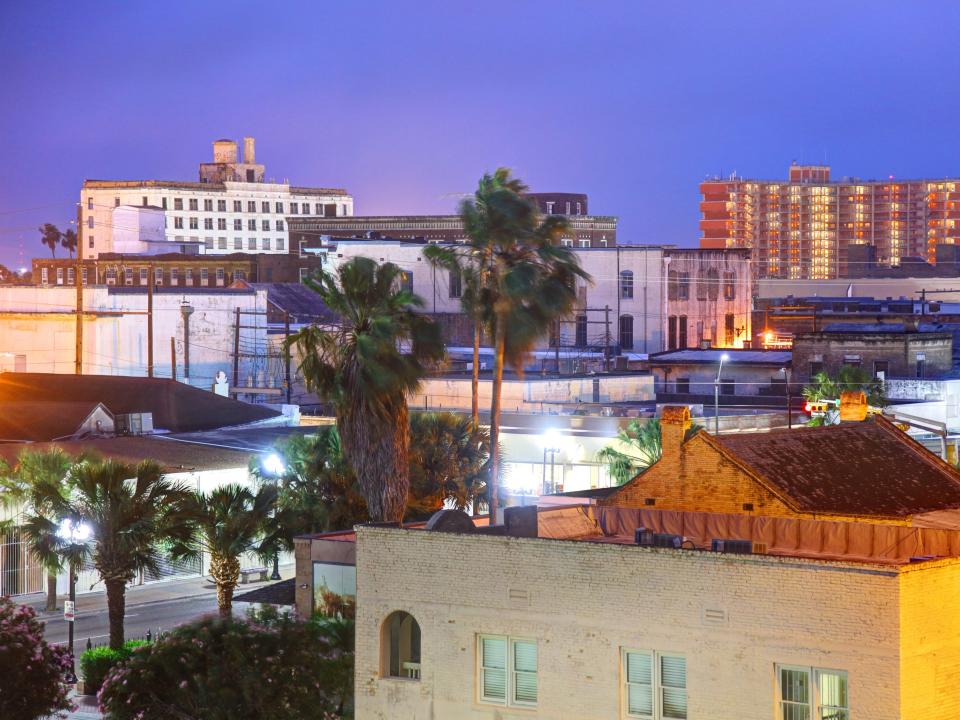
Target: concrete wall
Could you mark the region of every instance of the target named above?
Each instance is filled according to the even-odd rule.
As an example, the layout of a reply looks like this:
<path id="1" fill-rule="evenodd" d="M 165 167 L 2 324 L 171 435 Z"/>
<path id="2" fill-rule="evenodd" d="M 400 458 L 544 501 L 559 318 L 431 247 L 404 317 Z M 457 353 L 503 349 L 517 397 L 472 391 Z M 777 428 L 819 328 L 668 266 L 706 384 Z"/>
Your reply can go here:
<path id="1" fill-rule="evenodd" d="M 924 377 L 936 378 L 950 372 L 952 368 L 953 337 L 947 333 L 805 333 L 795 336 L 793 346 L 793 378 L 795 382 L 806 382 L 811 376 L 811 363 L 821 362 L 824 371 L 834 377 L 844 363 L 847 355 L 859 358 L 861 367 L 873 375 L 876 362 L 885 362 L 889 365 L 885 377 L 917 377 L 918 352 L 924 355 Z"/>
<path id="2" fill-rule="evenodd" d="M 924 715 L 900 713 L 899 577 L 896 568 L 755 556 L 739 556 L 563 541 L 433 533 L 424 531 L 361 527 L 358 534 L 358 607 L 356 639 L 356 717 L 360 720 L 495 719 L 593 720 L 623 717 L 620 654 L 623 648 L 679 653 L 686 657 L 689 718 L 768 720 L 774 716 L 776 663 L 845 670 L 849 675 L 851 717 L 878 720 L 919 720 Z M 512 709 L 477 702 L 477 635 L 483 633 L 529 638 L 537 641 L 539 698 L 535 709 Z M 383 678 L 380 665 L 380 630 L 386 617 L 397 609 L 412 613 L 422 631 L 421 680 Z M 956 634 L 941 639 L 952 648 L 957 647 Z M 947 690 L 953 698 L 960 692 L 955 683 Z"/>
<path id="3" fill-rule="evenodd" d="M 153 331 L 155 377 L 171 377 L 170 337 L 175 337 L 178 379 L 184 380 L 184 326 L 180 308 L 183 301 L 188 300 L 194 309 L 190 322 L 190 384 L 209 389 L 217 372 L 223 370 L 232 379 L 235 310 L 266 311 L 266 291 L 212 291 L 208 293 L 184 290 L 176 292 L 156 292 L 153 297 L 154 313 Z M 73 373 L 75 359 L 76 293 L 74 288 L 2 287 L 0 291 L 0 368 L 13 370 L 18 363 L 23 372 Z M 85 373 L 143 376 L 147 375 L 147 296 L 145 290 L 111 292 L 105 286 L 84 289 L 84 339 L 83 365 Z M 266 347 L 266 317 L 244 314 L 242 324 L 252 329 L 241 329 L 241 343 L 245 351 Z M 240 358 L 240 384 L 259 369 L 250 358 Z M 275 363 L 277 372 L 276 385 L 282 378 L 282 363 Z"/>

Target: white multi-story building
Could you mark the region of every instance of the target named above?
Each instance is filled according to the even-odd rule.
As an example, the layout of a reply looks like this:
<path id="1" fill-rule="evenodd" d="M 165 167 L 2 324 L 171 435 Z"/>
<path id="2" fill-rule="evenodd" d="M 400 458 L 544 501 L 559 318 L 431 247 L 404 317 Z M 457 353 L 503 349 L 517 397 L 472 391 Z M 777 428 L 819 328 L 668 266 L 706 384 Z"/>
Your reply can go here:
<path id="1" fill-rule="evenodd" d="M 255 163 L 254 138 L 244 138 L 244 162 L 238 162 L 236 141 L 227 140 L 214 141 L 214 162 L 200 164 L 199 182 L 152 180 L 86 180 L 81 191 L 81 257 L 90 258 L 106 252 L 120 252 L 142 241 L 149 242 L 149 252 L 159 252 L 154 232 L 145 238 L 142 225 L 130 208 L 148 208 L 147 215 L 163 211 L 165 224 L 161 238 L 170 244 L 168 251 L 226 254 L 236 252 L 287 253 L 289 246 L 287 216 L 348 216 L 353 214 L 353 198 L 344 189 L 298 187 L 282 182 L 266 181 L 264 166 Z"/>

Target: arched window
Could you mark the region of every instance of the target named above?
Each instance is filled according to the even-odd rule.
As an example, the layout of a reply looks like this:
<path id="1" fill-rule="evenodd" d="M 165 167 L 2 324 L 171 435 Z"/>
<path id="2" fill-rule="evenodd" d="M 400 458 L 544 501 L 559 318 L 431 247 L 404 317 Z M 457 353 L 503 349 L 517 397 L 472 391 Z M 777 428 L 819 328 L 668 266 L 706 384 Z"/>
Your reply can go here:
<path id="1" fill-rule="evenodd" d="M 624 270 L 619 273 L 620 287 L 620 297 L 623 299 L 632 299 L 634 296 L 634 273 L 630 270 Z"/>
<path id="2" fill-rule="evenodd" d="M 381 674 L 385 677 L 402 678 L 416 680 L 420 680 L 420 666 L 421 632 L 418 624 L 411 614 L 402 611 L 398 611 L 389 615 L 384 622 L 381 632 Z"/>
<path id="3" fill-rule="evenodd" d="M 633 348 L 633 315 L 621 315 L 619 319 L 619 343 L 621 350 L 628 350 Z"/>

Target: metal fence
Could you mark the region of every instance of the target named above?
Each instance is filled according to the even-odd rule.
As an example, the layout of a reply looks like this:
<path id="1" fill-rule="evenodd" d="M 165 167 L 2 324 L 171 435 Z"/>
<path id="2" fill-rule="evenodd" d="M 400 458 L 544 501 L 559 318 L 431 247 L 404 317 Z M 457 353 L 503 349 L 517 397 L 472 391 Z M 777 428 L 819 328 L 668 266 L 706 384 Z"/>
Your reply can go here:
<path id="1" fill-rule="evenodd" d="M 46 573 L 31 554 L 19 528 L 13 528 L 0 534 L 0 595 L 16 595 L 41 592 L 45 590 L 45 579 Z"/>

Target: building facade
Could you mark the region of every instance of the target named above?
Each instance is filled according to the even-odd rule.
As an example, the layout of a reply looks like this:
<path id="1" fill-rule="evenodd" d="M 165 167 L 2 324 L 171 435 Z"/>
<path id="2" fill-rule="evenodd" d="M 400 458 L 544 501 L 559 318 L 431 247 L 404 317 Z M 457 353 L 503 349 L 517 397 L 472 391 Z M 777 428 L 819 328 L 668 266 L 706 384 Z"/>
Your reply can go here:
<path id="1" fill-rule="evenodd" d="M 850 262 L 863 260 L 851 258 L 851 246 L 872 245 L 876 264 L 898 266 L 903 258 L 919 257 L 936 264 L 938 245 L 960 244 L 960 179 L 872 180 L 847 179 L 830 181 L 830 167 L 792 165 L 787 181 L 746 179 L 734 176 L 701 182 L 701 247 L 749 247 L 753 253 L 755 274 L 760 278 L 823 279 L 849 276 Z"/>
<path id="2" fill-rule="evenodd" d="M 669 246 L 621 246 L 610 248 L 573 248 L 583 268 L 592 278 L 592 283 L 578 282 L 578 300 L 574 318 L 559 324 L 538 349 L 556 347 L 610 353 L 651 353 L 671 349 L 707 345 L 715 347 L 745 347 L 750 341 L 751 278 L 749 252 L 739 250 L 680 249 Z M 427 313 L 459 314 L 462 285 L 452 272 L 434 267 L 423 258 L 424 242 L 354 240 L 338 240 L 322 250 L 328 267 L 335 267 L 356 255 L 396 263 L 404 272 L 413 291 L 424 299 Z"/>
<path id="3" fill-rule="evenodd" d="M 238 161 L 236 142 L 221 139 L 214 143 L 214 162 L 201 164 L 199 182 L 152 180 L 136 181 L 86 180 L 81 191 L 80 204 L 81 241 L 78 250 L 84 258 L 121 250 L 142 239 L 140 223 L 132 221 L 130 208 L 148 208 L 155 213 L 162 212 L 165 224 L 161 238 L 170 244 L 170 250 L 192 249 L 205 254 L 226 254 L 237 252 L 287 253 L 290 247 L 288 217 L 304 215 L 326 217 L 352 216 L 354 199 L 343 189 L 299 187 L 266 179 L 263 165 L 255 163 L 253 138 L 244 138 L 244 162 Z M 149 237 L 152 244 L 158 240 L 154 231 Z"/>

